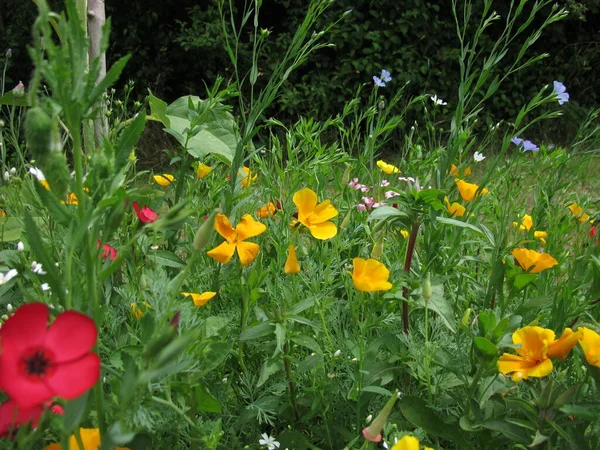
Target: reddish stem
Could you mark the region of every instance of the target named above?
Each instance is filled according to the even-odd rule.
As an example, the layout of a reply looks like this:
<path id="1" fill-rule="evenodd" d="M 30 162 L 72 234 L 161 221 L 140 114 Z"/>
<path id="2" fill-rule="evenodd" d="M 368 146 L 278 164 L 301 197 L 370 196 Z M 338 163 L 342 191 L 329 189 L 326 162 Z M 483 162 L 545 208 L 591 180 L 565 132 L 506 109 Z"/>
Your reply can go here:
<path id="1" fill-rule="evenodd" d="M 412 225 L 412 229 L 410 234 L 409 239 L 405 263 L 404 270 L 407 274 L 410 274 L 411 264 L 415 246 L 419 225 L 418 221 L 416 219 Z M 409 321 L 408 300 L 409 290 L 406 284 L 403 289 L 403 328 L 405 333 L 408 334 L 409 330 Z"/>

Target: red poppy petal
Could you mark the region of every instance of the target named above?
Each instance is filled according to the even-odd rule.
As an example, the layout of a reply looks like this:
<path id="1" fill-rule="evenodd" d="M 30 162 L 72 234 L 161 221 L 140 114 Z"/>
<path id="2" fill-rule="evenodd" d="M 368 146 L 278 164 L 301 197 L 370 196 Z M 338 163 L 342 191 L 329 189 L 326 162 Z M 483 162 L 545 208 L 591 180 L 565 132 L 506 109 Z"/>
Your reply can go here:
<path id="1" fill-rule="evenodd" d="M 51 376 L 47 378 L 46 383 L 54 392 L 56 395 L 68 400 L 73 399 L 83 394 L 95 384 L 100 375 L 100 360 L 97 354 L 91 353 L 82 358 L 71 362 L 59 364 Z"/>
<path id="2" fill-rule="evenodd" d="M 0 388 L 23 409 L 29 409 L 50 399 L 55 395 L 42 381 L 35 381 L 25 376 L 19 372 L 19 367 L 18 354 L 3 352 L 0 358 Z"/>
<path id="3" fill-rule="evenodd" d="M 22 306 L 4 323 L 0 329 L 0 340 L 4 349 L 9 349 L 13 352 L 19 353 L 33 346 L 39 345 L 43 342 L 47 330 L 48 316 L 48 307 L 42 303 L 30 303 Z"/>
<path id="4" fill-rule="evenodd" d="M 36 426 L 43 411 L 43 407 L 41 405 L 37 405 L 29 409 L 18 408 L 17 404 L 12 399 L 0 405 L 0 437 L 7 436 L 11 430 L 15 430 L 18 426 L 32 422 L 32 428 Z"/>
<path id="5" fill-rule="evenodd" d="M 54 354 L 56 363 L 58 364 L 75 360 L 80 358 L 89 352 L 95 344 L 97 337 L 97 331 L 96 326 L 93 320 L 85 315 L 75 311 L 67 311 L 60 314 L 51 326 L 46 334 L 46 338 L 43 345 Z"/>

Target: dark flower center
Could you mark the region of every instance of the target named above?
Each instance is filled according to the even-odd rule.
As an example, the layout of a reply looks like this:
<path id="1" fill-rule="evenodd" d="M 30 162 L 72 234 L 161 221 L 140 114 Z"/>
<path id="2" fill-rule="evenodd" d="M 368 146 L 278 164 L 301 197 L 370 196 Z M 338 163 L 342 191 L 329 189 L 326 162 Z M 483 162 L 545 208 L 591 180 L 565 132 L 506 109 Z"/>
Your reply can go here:
<path id="1" fill-rule="evenodd" d="M 53 372 L 55 368 L 53 355 L 48 350 L 41 348 L 37 348 L 26 351 L 21 360 L 21 371 L 27 376 L 34 378 L 44 378 L 48 376 Z"/>

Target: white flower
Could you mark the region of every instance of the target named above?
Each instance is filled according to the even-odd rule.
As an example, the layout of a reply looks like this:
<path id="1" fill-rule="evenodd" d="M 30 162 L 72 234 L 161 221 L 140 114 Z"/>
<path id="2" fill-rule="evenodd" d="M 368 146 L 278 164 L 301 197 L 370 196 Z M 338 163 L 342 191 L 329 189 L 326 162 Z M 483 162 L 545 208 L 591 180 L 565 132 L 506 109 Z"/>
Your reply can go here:
<path id="1" fill-rule="evenodd" d="M 335 351 L 333 355 L 333 356 L 337 358 L 338 357 L 341 355 L 341 350 L 339 349 Z"/>
<path id="2" fill-rule="evenodd" d="M 17 245 L 17 250 L 20 252 L 24 251 L 24 245 L 22 241 L 19 241 Z"/>
<path id="3" fill-rule="evenodd" d="M 10 173 L 7 171 L 5 171 L 3 175 L 3 177 L 4 181 L 8 181 L 10 177 Z"/>
<path id="4" fill-rule="evenodd" d="M 368 415 L 366 419 L 366 423 L 367 425 L 370 424 L 371 420 L 372 422 L 373 416 L 371 413 L 370 415 Z"/>
<path id="5" fill-rule="evenodd" d="M 481 152 L 475 151 L 474 156 L 473 154 L 474 159 L 476 162 L 480 162 L 484 160 L 486 158 Z"/>
<path id="6" fill-rule="evenodd" d="M 8 312 L 11 312 L 13 308 L 11 304 L 10 303 L 6 305 L 6 308 Z"/>
<path id="7" fill-rule="evenodd" d="M 10 170 L 10 174 L 13 175 L 16 173 L 16 168 L 14 167 L 13 166 Z"/>
<path id="8" fill-rule="evenodd" d="M 153 251 L 155 251 L 159 249 L 159 246 L 158 245 L 154 245 L 149 248 Z"/>
<path id="9" fill-rule="evenodd" d="M 7 283 L 7 282 L 18 274 L 18 271 L 15 269 L 10 269 L 6 274 L 0 273 L 0 285 Z"/>
<path id="10" fill-rule="evenodd" d="M 43 283 L 41 286 L 41 290 L 44 291 L 46 291 L 50 289 L 50 287 L 48 283 Z"/>
<path id="11" fill-rule="evenodd" d="M 436 96 L 438 95 L 433 95 L 431 98 L 431 99 L 434 103 L 438 105 L 443 106 L 447 105 L 447 102 L 445 102 L 441 99 Z"/>
<path id="12" fill-rule="evenodd" d="M 275 440 L 275 438 L 265 433 L 261 434 L 262 439 L 259 440 L 259 444 L 262 446 L 266 446 L 268 450 L 273 450 L 280 447 L 280 443 L 279 442 Z"/>
<path id="13" fill-rule="evenodd" d="M 44 271 L 42 265 L 43 264 L 38 263 L 35 261 L 33 261 L 31 265 L 32 272 L 41 275 L 45 275 L 47 272 Z"/>
<path id="14" fill-rule="evenodd" d="M 42 171 L 39 169 L 35 167 L 31 167 L 29 170 L 29 173 L 36 177 L 37 180 L 41 182 L 42 181 L 46 179 Z"/>

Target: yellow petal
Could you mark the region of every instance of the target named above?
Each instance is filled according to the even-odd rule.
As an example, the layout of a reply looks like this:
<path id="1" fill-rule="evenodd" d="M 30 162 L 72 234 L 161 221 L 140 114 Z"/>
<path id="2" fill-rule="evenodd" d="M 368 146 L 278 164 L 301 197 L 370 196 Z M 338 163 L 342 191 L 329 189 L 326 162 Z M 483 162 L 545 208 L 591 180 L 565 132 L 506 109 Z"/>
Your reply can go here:
<path id="1" fill-rule="evenodd" d="M 543 244 L 546 244 L 546 240 L 548 236 L 548 233 L 544 231 L 535 231 L 534 233 L 534 237 L 535 239 L 539 239 Z"/>
<path id="2" fill-rule="evenodd" d="M 206 291 L 208 292 L 203 292 L 202 294 L 194 293 L 182 292 L 181 294 L 185 296 L 191 296 L 194 304 L 197 308 L 204 305 L 217 294 L 214 292 Z"/>
<path id="3" fill-rule="evenodd" d="M 499 358 L 497 365 L 500 372 L 504 374 L 513 373 L 512 381 L 518 381 L 532 377 L 544 377 L 551 373 L 553 366 L 550 359 L 545 359 L 538 362 L 519 356 L 506 353 Z"/>
<path id="4" fill-rule="evenodd" d="M 478 196 L 490 193 L 486 188 L 478 192 L 479 186 L 472 183 L 468 183 L 463 180 L 455 180 L 460 194 L 464 201 L 471 201 L 475 198 L 477 192 L 477 196 Z"/>
<path id="5" fill-rule="evenodd" d="M 298 209 L 298 219 L 301 223 L 309 215 L 313 213 L 315 208 L 317 204 L 317 195 L 314 191 L 309 188 L 305 188 L 296 192 L 293 197 L 293 202 Z"/>
<path id="6" fill-rule="evenodd" d="M 365 292 L 373 292 L 383 290 L 388 290 L 392 288 L 392 284 L 387 281 L 389 277 L 389 271 L 384 264 L 374 259 L 365 260 L 361 258 L 353 258 L 353 271 L 352 275 L 354 286 L 359 290 Z"/>
<path id="7" fill-rule="evenodd" d="M 395 173 L 399 173 L 400 171 L 396 166 L 387 163 L 382 160 L 378 160 L 380 161 L 377 161 L 377 166 L 385 173 L 389 175 Z"/>
<path id="8" fill-rule="evenodd" d="M 219 262 L 223 264 L 228 263 L 231 259 L 234 253 L 236 248 L 236 244 L 230 243 L 226 241 L 221 244 L 215 248 L 207 252 L 207 255 Z"/>
<path id="9" fill-rule="evenodd" d="M 598 367 L 600 367 L 600 335 L 596 331 L 583 327 L 579 327 L 578 330 L 581 334 L 581 338 L 579 342 L 581 347 L 583 351 L 587 362 L 591 365 Z"/>
<path id="10" fill-rule="evenodd" d="M 47 190 L 50 190 L 50 186 L 47 180 L 41 180 L 39 181 L 42 186 Z"/>
<path id="11" fill-rule="evenodd" d="M 419 446 L 420 444 L 419 440 L 415 437 L 407 435 L 404 435 L 392 448 L 392 450 L 419 450 Z"/>
<path id="12" fill-rule="evenodd" d="M 454 216 L 459 217 L 463 216 L 466 212 L 466 208 L 458 203 L 456 202 L 455 202 L 451 204 L 449 203 L 447 204 L 447 208 L 448 212 Z"/>
<path id="13" fill-rule="evenodd" d="M 512 338 L 514 344 L 521 345 L 521 347 L 516 349 L 516 352 L 520 355 L 533 361 L 538 361 L 547 358 L 547 353 L 549 345 L 555 340 L 555 333 L 551 330 L 536 326 L 526 326 L 514 332 Z"/>
<path id="14" fill-rule="evenodd" d="M 217 214 L 215 218 L 214 228 L 219 234 L 230 242 L 234 242 L 236 240 L 237 234 L 231 223 L 227 217 L 223 214 Z"/>
<path id="15" fill-rule="evenodd" d="M 201 162 L 198 166 L 196 174 L 197 174 L 197 177 L 201 179 L 207 176 L 213 169 L 210 167 L 202 163 Z"/>
<path id="16" fill-rule="evenodd" d="M 525 214 L 522 222 L 522 226 L 528 231 L 532 228 L 533 224 L 533 221 L 531 216 L 527 214 Z"/>
<path id="17" fill-rule="evenodd" d="M 245 214 L 242 218 L 236 227 L 237 237 L 238 242 L 261 234 L 266 231 L 266 226 L 262 223 L 255 221 L 250 214 Z"/>
<path id="18" fill-rule="evenodd" d="M 332 222 L 323 222 L 309 227 L 310 234 L 317 239 L 322 240 L 326 240 L 332 238 L 337 235 L 337 226 Z"/>
<path id="19" fill-rule="evenodd" d="M 285 262 L 284 269 L 284 273 L 289 274 L 296 274 L 300 272 L 301 268 L 299 263 L 297 257 L 294 245 L 290 243 L 288 250 L 288 255 Z"/>
<path id="20" fill-rule="evenodd" d="M 251 263 L 255 259 L 259 252 L 260 248 L 258 244 L 250 242 L 238 242 L 237 246 L 237 250 L 241 265 L 245 266 Z"/>
<path id="21" fill-rule="evenodd" d="M 404 239 L 406 239 L 410 236 L 410 232 L 408 230 L 404 229 L 403 229 L 401 230 L 400 231 L 400 232 Z"/>
<path id="22" fill-rule="evenodd" d="M 335 207 L 331 204 L 330 200 L 325 200 L 315 207 L 313 213 L 310 217 L 311 224 L 314 224 L 327 221 L 335 217 L 339 214 Z"/>
<path id="23" fill-rule="evenodd" d="M 449 172 L 451 176 L 457 176 L 458 174 L 458 170 L 456 165 L 455 164 L 451 164 L 451 166 Z"/>
<path id="24" fill-rule="evenodd" d="M 161 175 L 154 175 L 154 181 L 163 187 L 169 186 L 174 180 L 174 179 L 173 175 L 169 174 L 163 174 Z"/>
<path id="25" fill-rule="evenodd" d="M 241 183 L 243 188 L 247 188 L 251 183 L 253 181 L 256 179 L 258 175 L 256 175 L 252 176 L 252 172 L 249 168 L 244 166 L 241 170 L 242 172 L 242 176 Z"/>
<path id="26" fill-rule="evenodd" d="M 536 251 L 522 248 L 515 248 L 511 253 L 522 268 L 530 273 L 537 273 L 557 265 L 558 263 L 552 256 L 546 253 L 540 253 Z"/>
<path id="27" fill-rule="evenodd" d="M 276 211 L 276 209 L 275 205 L 271 202 L 268 203 L 268 204 L 260 208 L 257 212 L 257 216 L 264 219 L 268 218 L 274 215 Z"/>
<path id="28" fill-rule="evenodd" d="M 550 358 L 559 358 L 564 360 L 571 350 L 578 342 L 581 337 L 581 332 L 574 332 L 569 328 L 565 328 L 564 332 L 560 338 L 549 345 L 547 355 Z"/>

